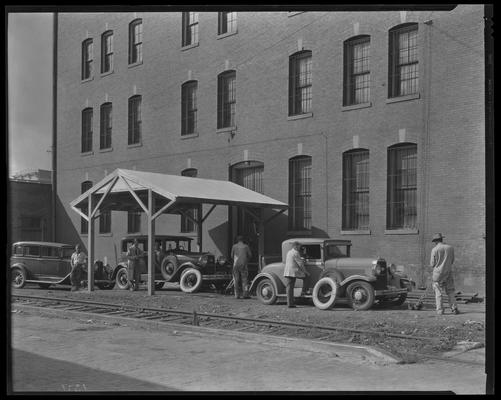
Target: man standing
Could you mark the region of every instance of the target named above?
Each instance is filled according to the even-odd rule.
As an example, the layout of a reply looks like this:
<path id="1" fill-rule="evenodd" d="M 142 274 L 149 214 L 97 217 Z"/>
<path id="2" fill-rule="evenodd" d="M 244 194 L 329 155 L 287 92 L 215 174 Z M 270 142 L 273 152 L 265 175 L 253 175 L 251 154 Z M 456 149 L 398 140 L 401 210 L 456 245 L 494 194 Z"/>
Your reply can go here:
<path id="1" fill-rule="evenodd" d="M 292 248 L 287 252 L 284 272 L 284 276 L 287 280 L 287 285 L 286 289 L 287 297 L 287 304 L 289 308 L 295 308 L 294 299 L 294 289 L 296 278 L 304 278 L 310 275 L 308 271 L 305 269 L 304 264 L 299 252 L 300 246 L 300 242 L 294 242 Z"/>
<path id="2" fill-rule="evenodd" d="M 454 252 L 453 247 L 447 244 L 443 243 L 443 237 L 441 233 L 438 233 L 433 236 L 432 241 L 435 245 L 431 252 L 431 256 L 430 265 L 433 269 L 432 276 L 432 285 L 435 292 L 437 314 L 441 315 L 444 313 L 442 297 L 445 293 L 448 297 L 450 306 L 453 314 L 459 314 L 455 299 L 455 290 L 452 267 L 454 260 Z"/>
<path id="3" fill-rule="evenodd" d="M 128 263 L 128 273 L 129 287 L 130 291 L 137 291 L 140 279 L 140 259 L 143 255 L 142 251 L 139 247 L 137 238 L 135 238 L 132 245 L 129 249 L 127 253 Z"/>
<path id="4" fill-rule="evenodd" d="M 231 257 L 233 260 L 233 273 L 235 297 L 239 300 L 242 296 L 242 290 L 243 292 L 243 298 L 246 299 L 251 298 L 248 294 L 248 263 L 252 254 L 248 245 L 243 242 L 243 236 L 237 236 L 237 243 L 234 244 L 231 250 Z"/>
<path id="5" fill-rule="evenodd" d="M 71 263 L 70 281 L 72 286 L 71 291 L 78 291 L 80 287 L 85 264 L 86 264 L 87 258 L 86 254 L 82 251 L 79 244 L 76 244 L 75 248 L 75 252 L 72 254 L 70 263 Z"/>

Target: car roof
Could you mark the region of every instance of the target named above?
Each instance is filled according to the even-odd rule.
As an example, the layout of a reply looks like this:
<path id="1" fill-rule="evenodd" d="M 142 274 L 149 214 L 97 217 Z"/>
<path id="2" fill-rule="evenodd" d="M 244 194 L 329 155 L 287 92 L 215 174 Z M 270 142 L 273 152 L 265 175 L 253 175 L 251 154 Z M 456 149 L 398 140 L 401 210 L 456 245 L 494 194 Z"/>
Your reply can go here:
<path id="1" fill-rule="evenodd" d="M 177 235 L 155 235 L 155 239 L 158 240 L 166 239 L 169 240 L 188 240 L 190 241 L 194 239 L 192 237 Z M 136 238 L 139 239 L 147 239 L 149 235 L 140 234 L 136 234 L 138 235 L 128 235 L 122 238 L 122 240 L 132 240 Z"/>
<path id="2" fill-rule="evenodd" d="M 21 241 L 13 243 L 13 245 L 22 245 L 41 246 L 62 247 L 69 247 L 73 248 L 75 246 L 73 245 L 55 242 L 32 241 L 31 241 Z"/>
<path id="3" fill-rule="evenodd" d="M 318 244 L 318 243 L 326 241 L 333 242 L 341 244 L 347 244 L 345 245 L 351 244 L 351 240 L 339 239 L 331 239 L 327 237 L 322 238 L 302 237 L 300 238 L 291 238 L 284 241 L 284 243 L 292 243 L 296 241 L 302 244 Z"/>

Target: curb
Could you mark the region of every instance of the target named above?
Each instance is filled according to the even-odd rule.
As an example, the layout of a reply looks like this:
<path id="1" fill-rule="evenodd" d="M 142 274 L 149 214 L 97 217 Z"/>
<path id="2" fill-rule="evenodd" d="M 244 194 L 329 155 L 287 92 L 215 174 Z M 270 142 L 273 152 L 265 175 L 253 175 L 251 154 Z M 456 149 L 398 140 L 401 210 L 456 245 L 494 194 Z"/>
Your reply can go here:
<path id="1" fill-rule="evenodd" d="M 11 312 L 18 310 L 35 312 L 40 315 L 45 315 L 59 317 L 69 317 L 91 321 L 97 321 L 135 328 L 146 328 L 155 329 L 176 328 L 171 333 L 175 335 L 185 334 L 199 336 L 209 334 L 226 337 L 238 340 L 288 348 L 293 348 L 305 351 L 320 353 L 354 362 L 367 362 L 377 364 L 397 364 L 400 360 L 388 353 L 369 346 L 347 344 L 271 335 L 205 327 L 197 327 L 171 322 L 165 322 L 150 320 L 140 320 L 126 317 L 102 315 L 76 311 L 51 309 L 41 309 L 35 306 L 23 305 L 19 304 L 12 308 Z"/>

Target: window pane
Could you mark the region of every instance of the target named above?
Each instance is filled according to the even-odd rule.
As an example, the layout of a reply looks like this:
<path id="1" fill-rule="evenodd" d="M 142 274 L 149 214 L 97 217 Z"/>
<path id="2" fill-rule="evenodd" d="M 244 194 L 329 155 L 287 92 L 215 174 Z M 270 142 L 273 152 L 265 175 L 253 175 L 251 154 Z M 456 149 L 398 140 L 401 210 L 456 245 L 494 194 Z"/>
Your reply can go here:
<path id="1" fill-rule="evenodd" d="M 290 98 L 289 115 L 295 115 L 310 112 L 311 110 L 312 96 L 311 84 L 312 86 L 312 63 L 311 52 L 304 52 L 290 57 L 290 90 L 289 94 Z"/>
<path id="2" fill-rule="evenodd" d="M 291 229 L 298 230 L 311 229 L 311 157 L 302 157 L 293 159 L 290 162 L 290 189 L 290 200 L 289 225 Z"/>
<path id="3" fill-rule="evenodd" d="M 343 229 L 368 229 L 369 223 L 369 152 L 364 150 L 353 152 L 348 152 L 343 155 Z"/>

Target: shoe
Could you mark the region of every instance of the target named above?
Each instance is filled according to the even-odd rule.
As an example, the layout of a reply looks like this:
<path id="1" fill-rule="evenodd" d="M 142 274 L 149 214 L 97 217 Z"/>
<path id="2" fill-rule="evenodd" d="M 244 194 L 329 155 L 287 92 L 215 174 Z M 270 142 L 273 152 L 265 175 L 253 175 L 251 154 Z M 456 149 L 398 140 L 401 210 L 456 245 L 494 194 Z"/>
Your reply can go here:
<path id="1" fill-rule="evenodd" d="M 296 308 L 296 306 L 294 305 L 289 305 L 288 308 Z"/>
<path id="2" fill-rule="evenodd" d="M 452 314 L 458 315 L 459 314 L 460 314 L 459 310 L 457 308 L 453 308 L 452 310 Z"/>
<path id="3" fill-rule="evenodd" d="M 444 311 L 442 310 L 437 310 L 436 313 L 437 311 L 437 315 L 443 315 L 444 313 Z"/>
<path id="4" fill-rule="evenodd" d="M 243 299 L 251 299 L 251 296 L 243 296 Z"/>
<path id="5" fill-rule="evenodd" d="M 133 283 L 131 283 L 129 289 L 130 291 L 134 291 L 137 290 L 136 287 L 137 286 Z"/>

